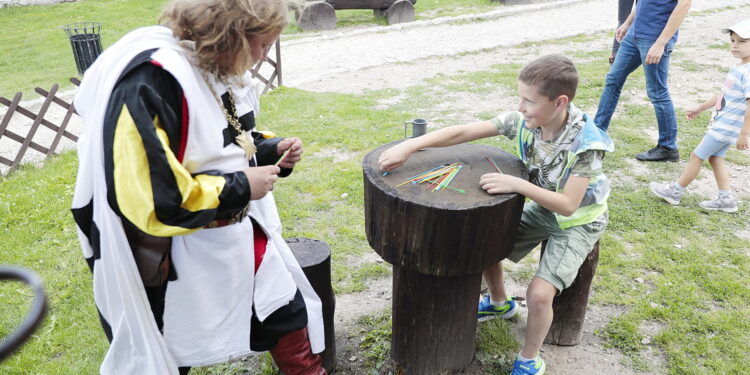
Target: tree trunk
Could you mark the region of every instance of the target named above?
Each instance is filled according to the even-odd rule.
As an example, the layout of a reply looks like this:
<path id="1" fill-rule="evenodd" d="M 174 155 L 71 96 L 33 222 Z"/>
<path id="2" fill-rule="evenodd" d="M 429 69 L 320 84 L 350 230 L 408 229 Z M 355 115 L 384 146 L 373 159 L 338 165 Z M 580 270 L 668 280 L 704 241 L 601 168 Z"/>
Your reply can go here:
<path id="1" fill-rule="evenodd" d="M 311 2 L 307 2 L 301 10 L 297 12 L 297 25 L 303 30 L 327 30 L 334 29 L 336 25 L 336 18 L 335 11 L 333 6 L 324 1 L 313 1 Z"/>
<path id="2" fill-rule="evenodd" d="M 444 277 L 425 275 L 402 266 L 393 266 L 393 298 L 392 345 L 391 356 L 398 370 L 405 374 L 418 374 L 429 375 L 460 370 L 472 360 L 475 348 L 475 335 L 477 320 L 477 303 L 482 274 L 478 273 L 464 276 Z"/>
<path id="3" fill-rule="evenodd" d="M 545 339 L 545 343 L 550 344 L 566 346 L 570 346 L 577 345 L 581 341 L 588 299 L 593 278 L 598 263 L 599 249 L 599 242 L 597 241 L 586 259 L 579 269 L 578 274 L 575 280 L 571 286 L 563 290 L 560 295 L 556 296 L 553 301 L 553 312 L 554 316 L 552 324 Z M 542 256 L 546 245 L 546 241 L 542 246 Z"/>
<path id="4" fill-rule="evenodd" d="M 325 350 L 320 354 L 323 361 L 323 365 L 329 374 L 333 372 L 336 365 L 336 352 L 334 323 L 335 301 L 335 296 L 332 289 L 331 280 L 330 248 L 325 242 L 304 238 L 291 238 L 286 241 L 302 269 L 305 275 L 322 302 L 325 339 Z"/>
<path id="5" fill-rule="evenodd" d="M 385 15 L 389 24 L 394 24 L 407 22 L 411 22 L 415 20 L 415 12 L 414 5 L 410 1 L 406 0 L 398 0 L 386 9 Z"/>

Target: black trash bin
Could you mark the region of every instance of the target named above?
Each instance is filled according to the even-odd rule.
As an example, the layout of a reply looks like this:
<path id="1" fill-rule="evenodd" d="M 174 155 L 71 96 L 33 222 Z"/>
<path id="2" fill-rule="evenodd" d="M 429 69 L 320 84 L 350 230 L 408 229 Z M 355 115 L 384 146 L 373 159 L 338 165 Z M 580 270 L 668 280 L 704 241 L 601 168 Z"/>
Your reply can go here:
<path id="1" fill-rule="evenodd" d="M 78 72 L 81 75 L 92 65 L 96 58 L 100 55 L 102 51 L 100 31 L 101 29 L 101 22 L 84 21 L 65 25 L 63 27 L 69 38 Z"/>

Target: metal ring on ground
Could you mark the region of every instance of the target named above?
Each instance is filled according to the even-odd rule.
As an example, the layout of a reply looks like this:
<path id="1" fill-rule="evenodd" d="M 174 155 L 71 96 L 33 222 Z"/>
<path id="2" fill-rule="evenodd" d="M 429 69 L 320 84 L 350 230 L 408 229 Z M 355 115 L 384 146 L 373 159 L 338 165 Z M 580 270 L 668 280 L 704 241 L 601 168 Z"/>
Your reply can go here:
<path id="1" fill-rule="evenodd" d="M 11 354 L 26 342 L 28 338 L 32 335 L 42 322 L 47 312 L 48 304 L 44 288 L 40 278 L 32 271 L 18 267 L 0 266 L 0 280 L 11 280 L 20 281 L 30 286 L 34 291 L 34 300 L 28 315 L 16 331 L 0 342 L 0 362 Z"/>

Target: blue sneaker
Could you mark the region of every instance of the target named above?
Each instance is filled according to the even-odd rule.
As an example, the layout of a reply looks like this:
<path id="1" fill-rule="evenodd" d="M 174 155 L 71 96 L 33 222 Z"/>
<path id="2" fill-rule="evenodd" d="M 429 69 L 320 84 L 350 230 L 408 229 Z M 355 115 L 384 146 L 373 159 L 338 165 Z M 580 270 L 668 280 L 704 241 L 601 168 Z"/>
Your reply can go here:
<path id="1" fill-rule="evenodd" d="M 498 316 L 504 319 L 510 319 L 516 316 L 520 312 L 516 303 L 510 296 L 507 300 L 505 304 L 499 307 L 492 305 L 489 294 L 485 294 L 478 304 L 478 320 L 481 321 L 491 319 Z"/>
<path id="2" fill-rule="evenodd" d="M 531 360 L 523 362 L 517 359 L 515 360 L 511 374 L 512 375 L 540 375 L 544 374 L 546 367 L 544 360 L 539 355 L 536 360 Z"/>

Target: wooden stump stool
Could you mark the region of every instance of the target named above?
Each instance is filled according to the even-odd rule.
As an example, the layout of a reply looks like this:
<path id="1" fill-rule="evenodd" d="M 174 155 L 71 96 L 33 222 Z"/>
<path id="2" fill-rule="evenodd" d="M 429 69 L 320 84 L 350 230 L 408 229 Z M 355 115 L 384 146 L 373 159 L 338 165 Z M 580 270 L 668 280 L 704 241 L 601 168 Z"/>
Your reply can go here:
<path id="1" fill-rule="evenodd" d="M 400 168 L 384 177 L 377 165 L 378 156 L 397 142 L 376 148 L 366 156 L 363 162 L 365 213 L 365 229 L 370 246 L 385 260 L 393 265 L 392 336 L 391 355 L 399 372 L 411 375 L 433 375 L 461 369 L 471 362 L 474 354 L 477 307 L 482 271 L 506 257 L 513 245 L 524 201 L 523 196 L 517 194 L 491 195 L 483 191 L 478 183 L 480 176 L 495 171 L 485 158 L 490 155 L 505 173 L 528 179 L 526 168 L 520 160 L 501 150 L 487 146 L 466 144 L 417 152 Z M 450 185 L 466 193 L 448 189 L 432 192 L 423 184 L 396 186 L 410 177 L 438 166 L 455 162 L 465 165 Z"/>
<path id="2" fill-rule="evenodd" d="M 325 341 L 325 350 L 320 354 L 323 361 L 323 366 L 330 375 L 336 366 L 336 354 L 334 320 L 335 302 L 335 296 L 332 289 L 331 280 L 330 247 L 324 242 L 306 238 L 290 238 L 285 240 L 289 246 L 314 290 L 322 301 Z"/>
<path id="3" fill-rule="evenodd" d="M 556 296 L 553 301 L 553 321 L 544 342 L 550 344 L 565 346 L 571 346 L 579 344 L 582 338 L 583 328 L 591 284 L 598 264 L 599 248 L 599 242 L 597 241 L 586 259 L 579 269 L 578 273 L 574 282 L 567 288 L 562 291 L 560 295 Z M 542 245 L 542 255 L 546 245 L 546 241 Z"/>

